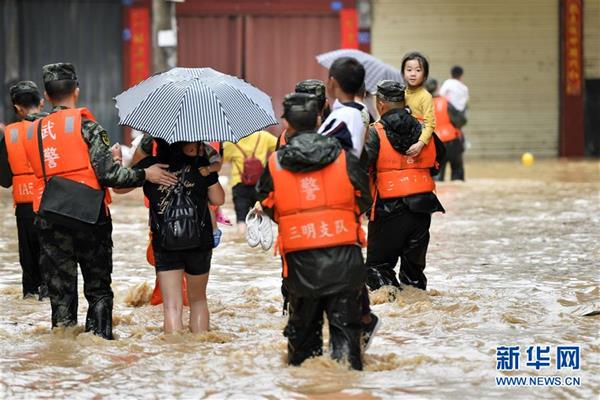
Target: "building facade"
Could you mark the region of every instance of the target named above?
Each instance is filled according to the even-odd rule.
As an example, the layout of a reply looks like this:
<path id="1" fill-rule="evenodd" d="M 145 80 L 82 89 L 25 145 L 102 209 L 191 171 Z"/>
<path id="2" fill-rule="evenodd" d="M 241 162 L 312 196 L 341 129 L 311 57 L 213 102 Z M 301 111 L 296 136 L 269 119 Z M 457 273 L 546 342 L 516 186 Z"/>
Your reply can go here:
<path id="1" fill-rule="evenodd" d="M 441 82 L 448 78 L 452 65 L 460 65 L 465 69 L 464 80 L 470 90 L 467 126 L 465 132 L 471 146 L 467 154 L 472 157 L 513 157 L 528 151 L 540 156 L 564 156 L 600 155 L 600 127 L 598 123 L 600 68 L 600 0 L 575 1 L 579 8 L 572 8 L 569 0 L 494 1 L 490 0 L 424 0 L 417 3 L 400 0 L 373 0 L 372 53 L 390 64 L 400 66 L 403 54 L 415 50 L 423 52 L 430 60 L 430 76 Z M 569 97 L 565 78 L 578 75 L 579 95 Z M 580 35 L 582 39 L 570 41 L 566 38 L 567 29 L 575 30 L 575 36 Z M 579 12 L 575 27 L 565 25 L 573 16 L 573 12 Z M 579 55 L 580 59 L 569 64 L 567 54 Z M 575 50 L 564 47 L 570 43 L 575 45 Z M 566 71 L 567 63 L 576 71 Z M 583 63 L 580 55 L 583 48 Z"/>
<path id="2" fill-rule="evenodd" d="M 315 78 L 326 79 L 327 71 L 315 61 L 316 54 L 344 47 L 358 47 L 399 68 L 403 54 L 413 50 L 423 51 L 431 63 L 430 76 L 441 82 L 448 78 L 452 65 L 462 65 L 471 95 L 465 132 L 471 146 L 467 154 L 471 157 L 513 157 L 527 151 L 539 156 L 600 156 L 600 26 L 600 0 L 424 0 L 417 2 L 402 0 L 185 0 L 172 6 L 177 28 L 177 65 L 188 67 L 210 67 L 244 79 L 271 95 L 276 112 L 281 115 L 281 100 L 300 79 Z M 113 141 L 127 141 L 127 132 L 119 127 L 112 97 L 156 72 L 151 65 L 158 41 L 153 36 L 153 5 L 164 0 L 4 0 L 1 4 L 0 52 L 4 55 L 0 68 L 4 91 L 0 119 L 9 123 L 13 116 L 7 92 L 8 86 L 17 80 L 34 80 L 41 86 L 41 65 L 52 62 L 71 61 L 77 66 L 81 87 L 81 104 L 88 106 L 109 132 Z"/>

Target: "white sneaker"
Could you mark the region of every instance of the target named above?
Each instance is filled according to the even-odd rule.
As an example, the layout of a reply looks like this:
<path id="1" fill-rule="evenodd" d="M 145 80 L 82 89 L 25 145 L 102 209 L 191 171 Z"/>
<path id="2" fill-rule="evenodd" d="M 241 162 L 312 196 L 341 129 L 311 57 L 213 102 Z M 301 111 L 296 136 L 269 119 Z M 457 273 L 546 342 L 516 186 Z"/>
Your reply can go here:
<path id="1" fill-rule="evenodd" d="M 254 209 L 247 214 L 247 216 L 245 220 L 246 224 L 246 236 L 247 242 L 250 247 L 257 247 L 261 240 L 260 237 L 260 230 L 259 226 L 261 221 L 261 217 L 256 213 Z"/>
<path id="2" fill-rule="evenodd" d="M 268 250 L 272 247 L 273 243 L 273 236 L 271 220 L 268 216 L 263 214 L 259 224 L 260 242 L 261 246 L 264 251 Z"/>

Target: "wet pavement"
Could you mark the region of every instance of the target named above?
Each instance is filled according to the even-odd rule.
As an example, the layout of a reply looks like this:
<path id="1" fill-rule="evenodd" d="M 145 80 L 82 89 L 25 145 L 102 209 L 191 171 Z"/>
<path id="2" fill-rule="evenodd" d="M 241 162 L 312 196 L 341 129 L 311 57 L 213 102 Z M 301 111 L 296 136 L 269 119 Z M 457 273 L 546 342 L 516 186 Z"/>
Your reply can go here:
<path id="1" fill-rule="evenodd" d="M 118 340 L 109 342 L 82 332 L 87 303 L 81 294 L 78 328 L 50 331 L 50 304 L 46 301 L 22 300 L 15 221 L 9 191 L 0 190 L 0 336 L 1 358 L 0 397 L 5 398 L 306 398 L 320 399 L 427 398 L 529 398 L 533 399 L 598 398 L 600 391 L 600 316 L 583 316 L 600 309 L 600 162 L 592 161 L 541 160 L 528 168 L 509 161 L 467 163 L 467 182 L 439 183 L 437 192 L 448 213 L 433 216 L 427 269 L 428 291 L 403 290 L 391 304 L 386 289 L 371 294 L 375 310 L 383 322 L 365 359 L 365 372 L 352 372 L 322 356 L 308 361 L 299 368 L 285 365 L 286 341 L 281 332 L 286 320 L 281 316 L 280 265 L 273 253 L 249 248 L 242 240 L 234 239 L 234 228 L 225 228 L 221 246 L 215 251 L 208 289 L 212 331 L 201 335 L 186 333 L 169 336 L 162 335 L 162 308 L 146 305 L 154 283 L 154 270 L 144 262 L 148 222 L 139 191 L 125 196 L 114 195 L 114 260 L 113 287 L 115 292 L 114 331 Z M 496 384 L 496 376 L 543 376 L 580 377 L 580 386 L 542 387 L 505 387 Z M 520 370 L 507 372 L 497 371 L 497 346 L 520 346 Z M 557 369 L 555 350 L 562 345 L 580 345 L 581 369 Z M 551 366 L 538 369 L 526 365 L 528 346 L 551 346 Z M 233 219 L 230 203 L 223 211 Z"/>

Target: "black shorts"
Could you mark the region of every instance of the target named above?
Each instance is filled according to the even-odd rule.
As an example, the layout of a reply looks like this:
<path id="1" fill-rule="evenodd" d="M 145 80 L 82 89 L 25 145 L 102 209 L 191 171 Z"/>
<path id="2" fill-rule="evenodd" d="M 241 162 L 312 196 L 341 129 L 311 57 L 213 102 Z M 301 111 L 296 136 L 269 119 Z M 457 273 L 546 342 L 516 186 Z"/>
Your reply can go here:
<path id="1" fill-rule="evenodd" d="M 232 194 L 234 206 L 236 214 L 236 222 L 245 222 L 246 217 L 250 209 L 254 207 L 255 204 L 258 199 L 257 193 L 254 186 L 237 183 L 232 189 Z"/>
<path id="2" fill-rule="evenodd" d="M 200 275 L 208 273 L 211 266 L 212 250 L 198 250 L 194 249 L 188 250 L 171 251 L 163 249 L 157 246 L 154 246 L 155 267 L 157 272 L 161 272 L 175 270 L 184 269 L 185 273 L 192 275 Z"/>

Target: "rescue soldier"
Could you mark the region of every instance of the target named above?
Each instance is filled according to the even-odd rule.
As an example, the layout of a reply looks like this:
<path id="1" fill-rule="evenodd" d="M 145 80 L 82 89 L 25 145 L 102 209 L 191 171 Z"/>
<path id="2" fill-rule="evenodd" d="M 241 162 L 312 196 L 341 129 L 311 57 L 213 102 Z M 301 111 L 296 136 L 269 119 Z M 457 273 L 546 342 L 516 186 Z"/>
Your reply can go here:
<path id="1" fill-rule="evenodd" d="M 436 123 L 436 133 L 444 144 L 446 149 L 446 155 L 441 162 L 439 174 L 436 180 L 443 181 L 447 164 L 449 163 L 451 168 L 451 180 L 464 180 L 464 167 L 463 163 L 464 141 L 464 137 L 461 131 L 458 127 L 463 126 L 465 122 L 464 113 L 459 111 L 444 97 L 438 94 L 438 82 L 434 79 L 430 79 L 425 84 L 426 88 L 433 97 Z"/>
<path id="2" fill-rule="evenodd" d="M 40 301 L 48 296 L 44 272 L 40 264 L 40 251 L 38 233 L 34 225 L 33 198 L 35 177 L 27 159 L 23 145 L 26 129 L 33 121 L 48 114 L 41 112 L 44 102 L 35 83 L 31 81 L 21 81 L 9 89 L 15 113 L 19 121 L 6 126 L 6 138 L 0 137 L 0 153 L 6 152 L 6 156 L 1 156 L 0 170 L 2 175 L 1 185 L 5 187 L 12 186 L 13 200 L 17 225 L 19 252 L 19 259 L 22 270 L 22 276 L 23 298 L 37 296 Z"/>
<path id="3" fill-rule="evenodd" d="M 315 79 L 306 79 L 298 82 L 295 87 L 295 93 L 305 93 L 315 95 L 317 99 L 319 111 L 319 120 L 317 126 L 326 118 L 330 111 L 326 96 L 326 86 L 323 81 Z M 286 144 L 287 143 L 286 130 L 284 130 L 278 140 L 277 148 Z"/>
<path id="4" fill-rule="evenodd" d="M 367 285 L 373 290 L 385 285 L 401 286 L 395 276 L 394 269 L 399 257 L 401 262 L 399 276 L 401 283 L 426 290 L 427 280 L 424 273 L 429 236 L 431 213 L 444 210 L 434 193 L 435 185 L 430 172 L 436 163 L 435 140 L 431 140 L 416 158 L 404 155 L 410 146 L 418 141 L 421 133 L 421 126 L 405 107 L 404 95 L 405 87 L 401 83 L 389 80 L 378 82 L 375 105 L 382 118 L 370 127 L 366 146 L 371 176 L 371 190 L 374 200 L 374 206 L 371 211 L 368 233 L 367 263 L 368 269 Z"/>
<path id="5" fill-rule="evenodd" d="M 289 319 L 283 334 L 288 338 L 288 363 L 298 365 L 308 358 L 322 354 L 322 335 L 323 313 L 328 314 L 331 356 L 337 360 L 347 360 L 352 368 L 362 370 L 361 347 L 361 303 L 362 289 L 365 283 L 365 270 L 360 245 L 364 243 L 364 236 L 358 219 L 360 214 L 369 207 L 368 176 L 365 170 L 351 153 L 344 151 L 336 139 L 317 135 L 316 130 L 319 109 L 318 100 L 313 94 L 293 93 L 284 98 L 284 120 L 289 140 L 288 144 L 270 156 L 268 166 L 256 187 L 264 209 L 280 225 L 277 246 L 283 258 L 283 280 L 289 291 Z"/>
<path id="6" fill-rule="evenodd" d="M 316 79 L 308 79 L 297 82 L 295 89 L 295 93 L 304 93 L 316 96 L 319 110 L 320 110 L 317 122 L 318 127 L 325 118 L 324 114 L 329 114 L 329 107 L 326 96 L 326 87 L 323 81 Z M 284 282 L 281 289 L 284 300 L 283 305 L 283 316 L 287 312 L 288 300 L 288 293 Z M 287 144 L 288 140 L 287 131 L 285 128 L 278 139 L 277 145 L 277 149 Z"/>
<path id="7" fill-rule="evenodd" d="M 316 96 L 318 104 L 320 121 L 319 121 L 318 126 L 325 120 L 331 111 L 327 98 L 326 91 L 326 86 L 324 82 L 320 80 L 316 79 L 309 79 L 300 81 L 296 84 L 295 91 L 297 93 L 303 93 L 312 94 Z"/>
<path id="8" fill-rule="evenodd" d="M 330 113 L 326 92 L 327 88 L 323 81 L 315 79 L 308 79 L 297 83 L 295 89 L 295 93 L 306 93 L 316 95 L 319 109 L 319 118 L 317 126 L 320 126 Z M 365 285 L 363 299 L 363 314 L 362 318 L 363 328 L 363 338 L 362 336 L 364 351 L 368 348 L 379 326 L 379 318 L 371 312 L 370 304 L 367 287 Z M 286 145 L 287 140 L 285 129 L 279 139 L 278 146 Z M 287 307 L 287 293 L 284 285 L 282 285 L 282 292 L 284 299 L 284 314 Z"/>
<path id="9" fill-rule="evenodd" d="M 40 229 L 41 263 L 47 268 L 49 292 L 52 310 L 52 327 L 76 325 L 78 300 L 77 285 L 77 262 L 80 266 L 84 282 L 84 294 L 89 304 L 86 321 L 85 330 L 107 339 L 112 339 L 112 319 L 113 293 L 111 289 L 112 255 L 112 224 L 108 207 L 110 196 L 107 187 L 126 187 L 141 186 L 145 179 L 158 184 L 173 184 L 177 181 L 172 175 L 163 170 L 164 166 L 154 166 L 144 170 L 124 168 L 114 162 L 109 147 L 108 133 L 94 119 L 91 113 L 85 108 L 75 108 L 79 94 L 78 84 L 74 66 L 67 63 L 44 65 L 43 76 L 46 98 L 54 105 L 51 114 L 37 121 L 27 131 L 24 143 L 27 157 L 36 177 L 37 192 L 33 200 L 33 210 L 38 212 L 41 196 L 46 186 L 44 174 L 49 178 L 59 177 L 65 180 L 75 181 L 104 192 L 103 206 L 95 223 L 89 224 L 78 221 L 68 216 L 57 222 L 47 216 L 37 215 L 36 224 Z M 40 150 L 43 146 L 44 163 L 42 167 Z"/>

